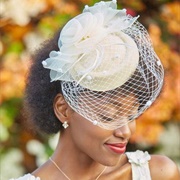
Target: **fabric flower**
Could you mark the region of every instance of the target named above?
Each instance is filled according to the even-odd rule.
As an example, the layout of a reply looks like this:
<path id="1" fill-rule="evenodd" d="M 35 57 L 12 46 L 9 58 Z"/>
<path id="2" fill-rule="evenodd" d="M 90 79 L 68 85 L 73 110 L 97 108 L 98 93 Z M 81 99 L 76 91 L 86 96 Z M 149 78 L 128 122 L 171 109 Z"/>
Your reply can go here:
<path id="1" fill-rule="evenodd" d="M 117 77 L 123 77 L 116 82 L 119 82 L 111 86 L 112 90 L 113 89 L 124 83 L 132 74 L 135 70 L 137 66 L 139 58 L 138 50 L 136 45 L 133 40 L 129 36 L 122 32 L 122 30 L 126 29 L 132 25 L 136 21 L 138 17 L 133 18 L 128 16 L 125 9 L 121 10 L 117 10 L 116 0 L 109 2 L 100 2 L 91 7 L 85 6 L 83 13 L 70 20 L 64 27 L 61 32 L 58 43 L 59 51 L 52 51 L 47 59 L 44 61 L 42 63 L 45 68 L 51 69 L 50 76 L 52 81 L 60 80 L 67 81 L 75 81 L 79 84 L 93 90 L 108 90 L 111 88 L 107 86 L 100 87 L 101 83 L 98 82 L 105 79 L 97 79 L 98 76 L 102 76 L 103 72 L 106 77 L 106 80 L 114 70 L 114 66 L 110 68 L 109 74 L 107 68 L 111 62 L 115 57 L 120 57 L 118 62 L 121 67 L 114 71 L 118 71 Z M 130 70 L 125 74 L 122 70 L 123 68 L 126 69 L 125 66 Z M 108 49 L 112 49 L 110 53 Z M 106 71 L 108 75 L 105 75 Z M 85 81 L 88 79 L 88 83 Z M 113 81 L 110 78 L 109 81 Z M 130 58 L 129 53 L 131 56 Z"/>
<path id="2" fill-rule="evenodd" d="M 138 150 L 136 152 L 132 153 L 129 154 L 128 159 L 129 157 L 129 162 L 137 165 L 142 166 L 142 165 L 147 163 L 151 158 L 151 157 L 147 151 L 145 152 Z"/>

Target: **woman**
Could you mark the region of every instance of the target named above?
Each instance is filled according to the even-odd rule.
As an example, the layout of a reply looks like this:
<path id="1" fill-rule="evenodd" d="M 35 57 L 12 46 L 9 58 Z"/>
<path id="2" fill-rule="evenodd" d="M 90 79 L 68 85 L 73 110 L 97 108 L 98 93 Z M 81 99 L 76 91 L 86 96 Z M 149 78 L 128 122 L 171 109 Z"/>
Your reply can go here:
<path id="1" fill-rule="evenodd" d="M 150 156 L 147 152 L 138 151 L 125 153 L 127 143 L 134 132 L 136 127 L 135 119 L 139 116 L 155 101 L 161 90 L 163 83 L 163 69 L 160 61 L 153 50 L 148 34 L 144 27 L 137 20 L 138 17 L 132 17 L 126 14 L 126 10 L 116 10 L 116 1 L 111 2 L 100 2 L 91 7 L 85 6 L 83 13 L 74 18 L 67 23 L 62 30 L 55 35 L 53 39 L 45 43 L 43 47 L 39 49 L 34 57 L 34 61 L 31 68 L 26 90 L 25 105 L 26 113 L 40 131 L 50 134 L 61 132 L 60 137 L 55 151 L 48 161 L 32 173 L 19 178 L 18 180 L 38 179 L 45 180 L 101 180 L 132 180 L 157 180 L 161 179 L 166 180 L 176 180 L 180 179 L 179 171 L 175 164 L 168 158 L 163 156 L 155 155 Z"/>

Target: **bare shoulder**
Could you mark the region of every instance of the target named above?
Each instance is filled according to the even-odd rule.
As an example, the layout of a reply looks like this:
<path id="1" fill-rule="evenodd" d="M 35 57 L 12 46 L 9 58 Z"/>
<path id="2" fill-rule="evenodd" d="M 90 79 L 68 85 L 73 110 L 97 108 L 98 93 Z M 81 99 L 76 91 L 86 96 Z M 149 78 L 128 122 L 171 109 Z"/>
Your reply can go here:
<path id="1" fill-rule="evenodd" d="M 153 180 L 157 180 L 161 179 L 166 180 L 180 180 L 180 172 L 176 164 L 169 158 L 165 156 L 159 155 L 152 155 L 149 163 L 151 174 Z"/>

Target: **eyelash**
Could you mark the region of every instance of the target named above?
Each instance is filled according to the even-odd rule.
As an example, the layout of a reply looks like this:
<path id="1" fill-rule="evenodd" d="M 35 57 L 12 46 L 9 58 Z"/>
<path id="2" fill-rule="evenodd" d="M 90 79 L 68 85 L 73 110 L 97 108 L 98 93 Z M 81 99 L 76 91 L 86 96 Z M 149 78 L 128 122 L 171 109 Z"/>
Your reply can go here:
<path id="1" fill-rule="evenodd" d="M 105 116 L 101 116 L 102 119 L 106 121 L 113 121 L 113 119 Z"/>
<path id="2" fill-rule="evenodd" d="M 132 116 L 128 116 L 128 118 L 130 121 L 134 119 L 134 117 Z"/>
<path id="3" fill-rule="evenodd" d="M 109 121 L 113 121 L 113 119 L 109 118 L 106 117 L 105 120 L 109 122 Z"/>

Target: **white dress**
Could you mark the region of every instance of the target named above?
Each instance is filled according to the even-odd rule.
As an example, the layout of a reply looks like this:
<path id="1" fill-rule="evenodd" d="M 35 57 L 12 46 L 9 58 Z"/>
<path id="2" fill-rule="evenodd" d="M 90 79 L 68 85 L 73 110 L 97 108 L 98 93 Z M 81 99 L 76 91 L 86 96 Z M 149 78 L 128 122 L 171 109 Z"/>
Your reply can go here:
<path id="1" fill-rule="evenodd" d="M 132 180 L 151 180 L 151 177 L 149 168 L 149 164 L 148 162 L 151 158 L 151 157 L 148 152 L 145 152 L 138 150 L 134 152 L 126 152 L 127 157 L 129 162 L 131 163 L 132 169 Z M 38 177 L 34 177 L 34 176 L 30 174 L 27 174 L 17 179 L 9 179 L 12 180 L 40 180 L 40 178 Z"/>

